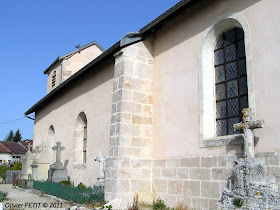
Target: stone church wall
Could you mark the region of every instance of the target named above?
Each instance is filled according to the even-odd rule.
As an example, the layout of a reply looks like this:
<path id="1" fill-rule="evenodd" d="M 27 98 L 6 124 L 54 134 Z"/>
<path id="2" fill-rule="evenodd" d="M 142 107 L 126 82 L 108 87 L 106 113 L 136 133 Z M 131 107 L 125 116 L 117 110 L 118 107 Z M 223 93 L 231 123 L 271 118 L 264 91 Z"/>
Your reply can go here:
<path id="1" fill-rule="evenodd" d="M 170 206 L 175 206 L 181 202 L 191 208 L 198 209 L 215 209 L 217 201 L 221 199 L 223 188 L 227 186 L 231 176 L 231 172 L 234 165 L 234 161 L 242 157 L 234 155 L 222 156 L 199 156 L 183 158 L 153 159 L 152 164 L 152 190 L 155 194 L 155 198 L 159 198 L 165 201 Z M 280 176 L 279 153 L 264 153 L 260 154 L 256 154 L 256 158 L 265 159 L 268 169 L 268 174 L 275 175 L 278 180 L 278 185 L 280 185 Z"/>

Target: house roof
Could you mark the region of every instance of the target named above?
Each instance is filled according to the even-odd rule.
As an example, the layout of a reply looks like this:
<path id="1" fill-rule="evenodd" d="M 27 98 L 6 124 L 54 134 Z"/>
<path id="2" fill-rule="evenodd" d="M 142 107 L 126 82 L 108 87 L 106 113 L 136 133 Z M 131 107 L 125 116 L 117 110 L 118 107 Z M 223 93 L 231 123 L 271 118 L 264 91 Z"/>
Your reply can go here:
<path id="1" fill-rule="evenodd" d="M 30 142 L 13 142 L 4 141 L 0 141 L 0 152 L 9 153 L 20 154 L 24 154 L 28 151 L 27 146 L 29 143 L 31 144 L 32 144 L 33 140 L 31 143 Z"/>
<path id="2" fill-rule="evenodd" d="M 48 103 L 59 93 L 67 87 L 71 86 L 88 72 L 94 70 L 96 66 L 108 59 L 113 57 L 114 54 L 124 47 L 121 44 L 121 39 L 107 50 L 105 51 L 91 62 L 85 66 L 80 70 L 74 74 L 65 81 L 58 86 L 39 101 L 34 105 L 27 111 L 26 110 L 25 115 L 29 115 Z M 182 0 L 161 15 L 145 26 L 139 30 L 139 36 L 144 37 L 154 32 L 160 28 L 167 22 L 180 14 L 187 9 L 192 7 L 196 3 L 200 2 L 202 0 Z M 45 70 L 46 72 L 50 67 Z M 54 65 L 55 61 L 51 66 Z M 139 39 L 139 41 L 143 39 Z"/>
<path id="3" fill-rule="evenodd" d="M 44 72 L 44 74 L 45 74 L 55 66 L 58 62 L 66 57 L 67 57 L 83 50 L 84 49 L 93 45 L 95 45 L 99 48 L 104 52 L 105 50 L 100 44 L 95 41 L 93 41 L 83 46 L 76 49 L 65 54 L 58 57 Z"/>
<path id="4" fill-rule="evenodd" d="M 10 153 L 10 152 L 7 148 L 0 144 L 0 153 Z"/>

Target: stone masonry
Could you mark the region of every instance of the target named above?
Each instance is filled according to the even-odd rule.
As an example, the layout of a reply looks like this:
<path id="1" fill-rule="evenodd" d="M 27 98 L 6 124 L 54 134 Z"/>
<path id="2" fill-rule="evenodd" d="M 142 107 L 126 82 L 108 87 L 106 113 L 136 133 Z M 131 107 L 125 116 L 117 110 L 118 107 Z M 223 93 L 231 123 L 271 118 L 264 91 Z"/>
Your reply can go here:
<path id="1" fill-rule="evenodd" d="M 140 195 L 139 199 L 151 200 L 152 194 L 151 168 L 152 164 L 151 156 L 152 150 L 152 92 L 153 70 L 153 39 L 147 39 L 124 48 L 115 54 L 114 87 L 113 91 L 112 112 L 110 134 L 110 145 L 109 156 L 106 161 L 105 182 L 105 200 L 110 201 L 116 198 L 124 198 L 127 200 L 132 201 L 136 194 Z"/>
<path id="2" fill-rule="evenodd" d="M 181 203 L 193 209 L 216 209 L 216 203 L 220 200 L 224 188 L 229 185 L 229 180 L 232 179 L 232 169 L 236 160 L 242 156 L 230 155 L 224 156 L 202 156 L 171 159 L 154 159 L 152 162 L 152 190 L 155 195 L 155 199 L 159 198 L 163 199 L 168 206 L 173 207 Z M 257 158 L 265 161 L 267 165 L 267 173 L 276 176 L 278 184 L 280 184 L 280 181 L 279 153 L 265 153 L 263 154 L 256 154 Z"/>

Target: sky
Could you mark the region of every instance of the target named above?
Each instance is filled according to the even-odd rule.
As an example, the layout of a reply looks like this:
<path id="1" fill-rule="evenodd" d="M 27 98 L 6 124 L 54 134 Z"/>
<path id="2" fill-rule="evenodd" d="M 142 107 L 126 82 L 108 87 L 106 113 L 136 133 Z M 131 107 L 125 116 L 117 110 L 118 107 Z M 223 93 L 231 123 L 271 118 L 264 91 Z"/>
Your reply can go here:
<path id="1" fill-rule="evenodd" d="M 59 56 L 76 49 L 75 46 L 79 44 L 82 46 L 94 40 L 96 41 L 106 50 L 118 41 L 128 32 L 136 32 L 174 5 L 180 0 L 143 0 L 139 1 L 119 0 L 105 0 L 101 1 L 93 0 L 0 0 L 0 42 L 1 46 L 0 55 L 0 141 L 4 140 L 11 129 L 15 132 L 19 128 L 23 139 L 33 139 L 33 133 L 34 121 L 24 117 L 24 113 L 37 102 L 46 95 L 47 89 L 47 75 L 42 74 L 44 70 Z"/>

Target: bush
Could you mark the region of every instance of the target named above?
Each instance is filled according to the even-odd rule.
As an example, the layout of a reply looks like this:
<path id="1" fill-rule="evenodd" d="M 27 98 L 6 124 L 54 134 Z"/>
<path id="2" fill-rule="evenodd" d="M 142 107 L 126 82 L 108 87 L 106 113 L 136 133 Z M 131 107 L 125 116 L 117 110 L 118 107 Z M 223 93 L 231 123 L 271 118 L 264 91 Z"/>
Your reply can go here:
<path id="1" fill-rule="evenodd" d="M 6 171 L 9 170 L 13 170 L 13 168 L 11 167 L 9 167 L 2 165 L 0 167 L 0 175 L 3 180 L 7 179 L 6 178 Z"/>
<path id="2" fill-rule="evenodd" d="M 12 168 L 14 168 L 11 170 L 21 170 L 22 168 L 22 164 L 19 160 L 19 162 L 15 162 Z"/>
<path id="3" fill-rule="evenodd" d="M 5 199 L 7 195 L 7 193 L 3 192 L 0 191 L 0 201 L 1 203 L 4 199 L 5 201 Z"/>
<path id="4" fill-rule="evenodd" d="M 157 199 L 157 200 L 153 202 L 153 210 L 163 210 L 167 209 L 167 207 L 164 202 L 163 200 L 159 199 Z"/>
<path id="5" fill-rule="evenodd" d="M 234 201 L 234 205 L 238 207 L 241 207 L 243 204 L 243 200 L 239 198 L 235 198 Z"/>
<path id="6" fill-rule="evenodd" d="M 63 186 L 71 186 L 71 182 L 69 181 L 64 180 L 66 181 L 61 181 L 57 184 L 59 184 Z"/>
<path id="7" fill-rule="evenodd" d="M 77 188 L 86 189 L 86 186 L 82 184 L 82 181 L 77 187 Z"/>

